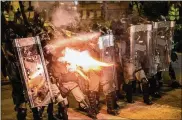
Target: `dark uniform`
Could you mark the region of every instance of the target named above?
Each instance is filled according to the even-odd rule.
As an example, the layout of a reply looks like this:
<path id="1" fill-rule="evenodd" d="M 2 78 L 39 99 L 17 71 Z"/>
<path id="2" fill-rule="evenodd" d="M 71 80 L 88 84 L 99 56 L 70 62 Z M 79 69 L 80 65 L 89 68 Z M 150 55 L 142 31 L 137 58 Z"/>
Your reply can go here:
<path id="1" fill-rule="evenodd" d="M 139 58 L 137 57 L 141 57 L 140 54 L 140 52 L 137 52 L 136 56 L 133 56 L 133 50 L 134 52 L 136 48 L 133 45 L 132 47 L 134 41 L 130 41 L 130 40 L 132 36 L 129 37 L 130 34 L 128 33 L 129 23 L 128 19 L 123 19 L 120 21 L 115 22 L 118 24 L 113 24 L 112 28 L 113 32 L 116 37 L 116 39 L 120 40 L 119 44 L 121 44 L 117 47 L 119 47 L 120 60 L 122 67 L 123 71 L 123 75 L 125 83 L 125 87 L 127 101 L 130 103 L 133 103 L 132 94 L 133 90 L 132 85 L 132 81 L 134 81 L 136 79 L 142 82 L 143 94 L 143 98 L 145 103 L 148 104 L 152 104 L 152 103 L 149 98 L 149 84 L 142 65 L 142 60 Z M 134 40 L 136 39 L 131 39 Z"/>
<path id="2" fill-rule="evenodd" d="M 49 69 L 53 77 L 56 79 L 59 86 L 59 88 L 64 99 L 65 98 L 69 95 L 70 91 L 71 92 L 75 98 L 88 113 L 89 116 L 93 118 L 96 118 L 96 116 L 91 110 L 89 105 L 86 101 L 86 97 L 85 96 L 81 90 L 78 84 L 78 80 L 79 76 L 77 73 L 67 70 L 66 64 L 59 62 L 56 57 L 52 57 L 52 61 L 51 62 L 50 67 Z"/>
<path id="3" fill-rule="evenodd" d="M 9 63 L 8 61 L 7 68 L 7 73 L 12 86 L 12 93 L 13 101 L 16 106 L 15 105 L 15 109 L 18 113 L 17 114 L 17 119 L 20 120 L 24 120 L 26 117 L 26 113 L 27 109 L 26 106 L 26 102 L 23 91 L 23 86 L 22 84 L 20 75 L 18 71 L 19 71 L 18 66 L 19 65 L 14 55 L 15 54 L 13 50 L 12 41 L 17 37 L 13 30 L 10 27 L 10 29 L 6 31 L 6 47 L 8 52 L 12 54 L 10 55 L 9 53 L 8 57 Z"/>

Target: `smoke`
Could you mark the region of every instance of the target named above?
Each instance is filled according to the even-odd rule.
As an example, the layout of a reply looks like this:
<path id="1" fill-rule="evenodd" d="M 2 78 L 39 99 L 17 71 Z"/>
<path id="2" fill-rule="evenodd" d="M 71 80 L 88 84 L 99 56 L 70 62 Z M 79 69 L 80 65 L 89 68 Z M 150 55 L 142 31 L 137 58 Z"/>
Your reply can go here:
<path id="1" fill-rule="evenodd" d="M 61 7 L 59 7 L 59 9 L 58 7 L 52 15 L 52 22 L 54 26 L 59 27 L 63 25 L 64 26 L 70 25 L 74 26 L 78 23 L 79 19 L 79 15 L 76 10 L 71 10 L 71 7 L 67 9 L 65 9 Z"/>
<path id="2" fill-rule="evenodd" d="M 51 22 L 55 27 L 68 26 L 76 26 L 80 20 L 79 16 L 79 12 L 78 14 L 76 6 L 74 6 L 73 2 L 34 2 L 33 5 L 34 7 L 37 12 L 41 12 L 42 10 L 46 10 L 48 13 L 48 18 L 51 18 Z"/>
<path id="3" fill-rule="evenodd" d="M 53 9 L 53 7 L 55 3 L 56 2 L 47 2 L 43 1 L 45 2 L 41 1 L 32 1 L 32 6 L 34 6 L 35 11 L 40 12 L 45 9 L 47 10 L 51 10 L 52 7 Z"/>

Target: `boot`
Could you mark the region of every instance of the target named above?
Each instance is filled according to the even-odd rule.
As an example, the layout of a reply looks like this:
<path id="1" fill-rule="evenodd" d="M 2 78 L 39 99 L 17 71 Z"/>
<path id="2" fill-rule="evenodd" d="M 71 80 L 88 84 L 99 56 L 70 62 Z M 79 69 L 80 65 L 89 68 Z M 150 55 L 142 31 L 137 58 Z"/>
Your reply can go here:
<path id="1" fill-rule="evenodd" d="M 33 119 L 36 120 L 42 120 L 43 118 L 42 119 L 42 115 L 38 110 L 38 108 L 32 108 L 33 115 Z"/>
<path id="2" fill-rule="evenodd" d="M 150 88 L 150 95 L 155 98 L 161 98 L 161 96 L 159 92 L 158 93 L 159 89 L 157 87 L 157 81 L 156 77 L 153 77 L 149 79 L 150 86 L 149 90 Z"/>
<path id="3" fill-rule="evenodd" d="M 85 101 L 87 100 L 82 100 L 81 103 L 83 103 L 85 107 L 84 106 L 85 111 L 89 114 L 87 115 L 93 119 L 97 119 L 95 110 L 91 109 L 90 105 Z"/>
<path id="4" fill-rule="evenodd" d="M 118 91 L 117 89 L 116 94 L 117 99 L 124 99 L 125 98 L 124 95 L 121 94 L 119 90 Z"/>
<path id="5" fill-rule="evenodd" d="M 64 120 L 68 120 L 67 110 L 67 106 L 65 105 L 64 101 L 60 102 L 58 104 L 58 114 L 56 115 L 57 119 Z"/>
<path id="6" fill-rule="evenodd" d="M 94 113 L 98 114 L 99 112 L 97 105 L 97 95 L 96 97 L 97 92 L 91 91 L 88 92 L 88 97 L 90 105 L 90 107 Z"/>
<path id="7" fill-rule="evenodd" d="M 130 80 L 128 84 L 125 84 L 126 98 L 128 103 L 134 103 L 134 102 L 132 98 L 132 91 L 133 93 L 132 88 L 132 82 Z"/>
<path id="8" fill-rule="evenodd" d="M 118 98 L 117 95 L 117 91 L 113 91 L 115 92 L 112 92 L 112 94 L 114 101 L 113 99 L 114 105 L 114 109 L 120 109 L 119 105 L 117 103 Z"/>
<path id="9" fill-rule="evenodd" d="M 145 102 L 148 106 L 149 105 L 153 104 L 151 100 L 149 98 L 149 84 L 147 79 L 145 78 L 143 78 L 142 81 L 143 95 L 144 104 Z"/>
<path id="10" fill-rule="evenodd" d="M 53 109 L 53 103 L 50 103 L 48 106 L 47 112 L 48 114 L 48 120 L 56 120 L 55 116 L 54 118 Z"/>
<path id="11" fill-rule="evenodd" d="M 180 88 L 181 88 L 181 86 L 179 82 L 175 80 L 173 80 L 171 84 L 171 86 L 173 89 Z"/>
<path id="12" fill-rule="evenodd" d="M 115 97 L 113 97 L 113 92 L 109 93 L 106 97 L 107 107 L 107 112 L 108 114 L 117 115 L 119 114 L 117 109 L 115 109 L 115 104 L 116 100 L 115 102 Z"/>
<path id="13" fill-rule="evenodd" d="M 26 120 L 27 110 L 26 108 L 18 108 L 17 113 L 17 120 Z"/>
<path id="14" fill-rule="evenodd" d="M 162 85 L 163 87 L 162 75 L 162 71 L 161 71 L 157 72 L 158 73 L 154 76 L 155 78 L 154 79 L 156 80 L 156 84 L 158 92 L 160 90 L 161 90 Z M 157 85 L 157 83 L 158 83 L 158 84 Z"/>

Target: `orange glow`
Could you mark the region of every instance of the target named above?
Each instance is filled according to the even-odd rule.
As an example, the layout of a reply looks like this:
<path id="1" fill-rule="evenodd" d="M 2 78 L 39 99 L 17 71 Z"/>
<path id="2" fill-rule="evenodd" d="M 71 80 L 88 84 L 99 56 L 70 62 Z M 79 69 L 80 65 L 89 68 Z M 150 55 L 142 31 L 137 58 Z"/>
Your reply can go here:
<path id="1" fill-rule="evenodd" d="M 63 57 L 59 57 L 57 61 L 64 62 L 68 63 L 67 68 L 69 71 L 73 71 L 76 72 L 86 80 L 90 80 L 89 79 L 84 73 L 84 72 L 88 72 L 89 70 L 93 70 L 97 71 L 101 70 L 101 67 L 108 67 L 113 65 L 113 64 L 101 62 L 91 57 L 87 50 L 81 52 L 70 48 L 65 48 L 65 50 L 63 52 L 64 56 Z"/>
<path id="2" fill-rule="evenodd" d="M 84 72 L 88 72 L 90 70 L 94 70 L 96 71 L 101 70 L 101 67 L 108 67 L 114 65 L 112 64 L 101 62 L 95 59 L 90 56 L 87 50 L 81 52 L 70 48 L 65 48 L 64 53 L 63 52 L 64 56 L 63 57 L 59 57 L 57 61 L 64 62 L 68 63 L 67 68 L 68 70 L 78 72 L 79 74 L 83 74 L 84 75 L 80 75 L 85 77 L 83 78 L 86 78 L 86 74 L 85 76 L 84 73 L 80 73 L 81 72 L 80 70 L 81 68 Z"/>

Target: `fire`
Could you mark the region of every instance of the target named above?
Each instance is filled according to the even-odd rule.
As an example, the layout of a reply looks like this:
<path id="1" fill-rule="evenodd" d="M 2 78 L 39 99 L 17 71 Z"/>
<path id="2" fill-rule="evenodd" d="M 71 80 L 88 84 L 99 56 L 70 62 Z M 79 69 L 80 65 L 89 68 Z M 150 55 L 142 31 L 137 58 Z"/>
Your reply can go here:
<path id="1" fill-rule="evenodd" d="M 68 63 L 67 68 L 68 70 L 76 72 L 86 80 L 90 80 L 89 79 L 85 73 L 83 72 L 88 72 L 90 70 L 94 70 L 96 71 L 101 70 L 101 67 L 108 67 L 114 65 L 112 64 L 101 62 L 95 59 L 90 56 L 88 51 L 86 50 L 81 52 L 70 48 L 65 48 L 64 52 L 64 56 L 63 57 L 59 57 L 57 61 L 64 62 Z"/>
<path id="2" fill-rule="evenodd" d="M 65 48 L 64 52 L 64 56 L 63 57 L 59 57 L 57 61 L 64 62 L 68 63 L 67 69 L 71 71 L 74 71 L 81 75 L 83 78 L 88 80 L 88 78 L 84 73 L 84 72 L 88 72 L 90 70 L 94 70 L 96 71 L 101 70 L 101 67 L 108 67 L 114 65 L 112 64 L 101 62 L 95 59 L 90 56 L 88 51 L 86 50 L 81 52 L 70 48 Z"/>

